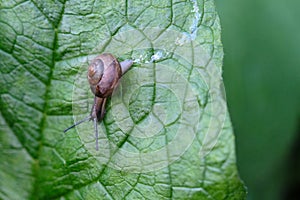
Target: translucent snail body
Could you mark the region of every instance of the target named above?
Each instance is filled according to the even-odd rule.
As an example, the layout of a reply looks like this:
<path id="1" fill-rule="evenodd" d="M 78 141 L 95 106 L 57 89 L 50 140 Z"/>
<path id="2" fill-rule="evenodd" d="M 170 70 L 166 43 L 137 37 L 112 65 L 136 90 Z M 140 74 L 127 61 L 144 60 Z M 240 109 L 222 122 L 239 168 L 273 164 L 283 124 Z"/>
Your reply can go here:
<path id="1" fill-rule="evenodd" d="M 92 92 L 95 96 L 94 99 L 94 103 L 89 116 L 82 120 L 77 122 L 63 131 L 66 132 L 76 126 L 83 122 L 93 120 L 94 124 L 96 143 L 96 150 L 98 150 L 98 128 L 97 123 L 102 120 L 105 114 L 105 107 L 107 98 L 111 96 L 119 81 L 122 75 L 132 66 L 133 62 L 132 60 L 126 60 L 120 63 L 118 61 L 112 54 L 108 53 L 104 53 L 94 58 L 89 66 L 88 70 L 88 74 L 87 78 Z"/>

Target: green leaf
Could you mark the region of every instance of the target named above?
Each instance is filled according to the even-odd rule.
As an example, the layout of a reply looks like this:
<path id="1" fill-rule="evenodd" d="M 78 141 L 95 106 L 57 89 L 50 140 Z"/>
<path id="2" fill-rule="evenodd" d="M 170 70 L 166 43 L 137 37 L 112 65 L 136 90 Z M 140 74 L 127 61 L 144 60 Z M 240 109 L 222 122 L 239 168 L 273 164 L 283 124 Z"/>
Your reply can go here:
<path id="1" fill-rule="evenodd" d="M 1 187 L 0 199 L 198 199 L 245 199 L 245 188 L 238 176 L 235 164 L 234 138 L 224 96 L 221 73 L 223 52 L 220 37 L 220 25 L 213 1 L 137 1 L 36 1 L 2 2 L 0 14 L 0 56 L 0 95 L 1 111 L 0 115 L 1 149 L 0 179 Z M 93 124 L 89 122 L 79 125 L 64 135 L 63 129 L 89 114 L 93 100 L 86 78 L 87 67 L 91 59 L 102 52 L 110 52 L 120 59 L 134 59 L 135 64 L 123 77 L 117 89 L 107 104 L 106 116 L 99 126 L 99 151 L 95 151 L 95 141 Z"/>

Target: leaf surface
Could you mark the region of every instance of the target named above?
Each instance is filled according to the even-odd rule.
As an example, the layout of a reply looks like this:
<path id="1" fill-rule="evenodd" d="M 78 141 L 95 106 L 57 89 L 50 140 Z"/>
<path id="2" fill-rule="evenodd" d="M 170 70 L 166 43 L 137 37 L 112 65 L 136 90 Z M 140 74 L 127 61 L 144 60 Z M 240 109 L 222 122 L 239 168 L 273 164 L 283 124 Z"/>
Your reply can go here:
<path id="1" fill-rule="evenodd" d="M 1 113 L 0 117 L 1 147 L 2 152 L 0 168 L 1 190 L 0 199 L 245 199 L 245 189 L 238 176 L 235 161 L 234 140 L 221 79 L 223 51 L 220 36 L 220 25 L 213 1 L 132 1 L 35 1 L 2 2 L 0 14 L 0 50 L 0 82 L 1 88 L 0 95 Z M 80 125 L 66 134 L 62 133 L 65 128 L 89 114 L 93 100 L 86 78 L 87 67 L 92 58 L 103 52 L 110 52 L 120 59 L 134 59 L 135 64 L 123 77 L 117 89 L 107 104 L 106 115 L 103 122 L 99 123 L 99 151 L 95 150 L 94 128 L 91 122 Z"/>

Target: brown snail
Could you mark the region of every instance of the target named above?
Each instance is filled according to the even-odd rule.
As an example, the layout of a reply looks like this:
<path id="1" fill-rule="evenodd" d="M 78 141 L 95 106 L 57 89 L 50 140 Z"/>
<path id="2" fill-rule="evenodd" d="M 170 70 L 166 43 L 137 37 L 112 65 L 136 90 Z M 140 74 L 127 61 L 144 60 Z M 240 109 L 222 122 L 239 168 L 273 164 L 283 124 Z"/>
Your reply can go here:
<path id="1" fill-rule="evenodd" d="M 111 96 L 118 83 L 118 82 L 122 75 L 126 73 L 126 72 L 133 64 L 133 60 L 126 60 L 119 63 L 117 59 L 113 55 L 109 53 L 104 53 L 94 58 L 89 66 L 88 71 L 88 79 L 90 86 L 91 90 L 95 96 L 94 99 L 94 103 L 89 116 L 84 119 L 77 122 L 63 131 L 66 132 L 76 126 L 86 121 L 93 120 L 94 124 L 96 143 L 96 150 L 98 150 L 98 128 L 97 123 L 103 119 L 105 114 L 105 106 L 107 98 Z"/>

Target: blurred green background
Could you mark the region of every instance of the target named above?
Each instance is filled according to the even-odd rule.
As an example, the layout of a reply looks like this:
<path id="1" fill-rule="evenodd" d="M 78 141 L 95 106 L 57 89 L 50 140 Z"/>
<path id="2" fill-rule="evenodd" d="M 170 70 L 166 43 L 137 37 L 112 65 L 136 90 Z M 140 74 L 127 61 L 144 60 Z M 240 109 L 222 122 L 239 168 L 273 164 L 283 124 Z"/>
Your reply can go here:
<path id="1" fill-rule="evenodd" d="M 248 188 L 248 199 L 255 200 L 300 199 L 300 152 L 300 22 L 300 0 L 254 0 L 250 1 L 240 0 L 216 0 L 217 8 L 220 16 L 222 28 L 222 38 L 225 52 L 224 67 L 224 78 L 228 103 L 235 133 L 239 173 Z"/>

